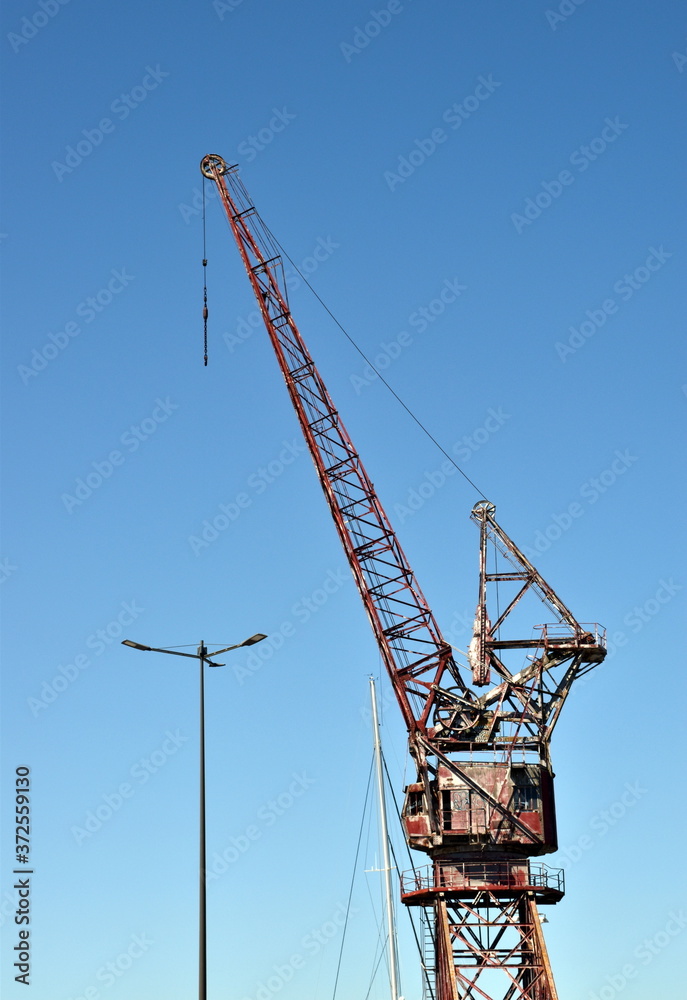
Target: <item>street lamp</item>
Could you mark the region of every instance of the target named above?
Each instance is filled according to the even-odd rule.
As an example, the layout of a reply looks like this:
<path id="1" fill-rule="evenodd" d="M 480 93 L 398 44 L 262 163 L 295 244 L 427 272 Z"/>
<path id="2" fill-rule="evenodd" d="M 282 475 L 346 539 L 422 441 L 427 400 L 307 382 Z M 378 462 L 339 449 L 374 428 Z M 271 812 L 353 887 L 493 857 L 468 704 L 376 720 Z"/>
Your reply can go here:
<path id="1" fill-rule="evenodd" d="M 176 650 L 151 647 L 125 639 L 121 644 L 143 651 L 151 651 L 197 659 L 200 667 L 200 826 L 199 853 L 199 1000 L 207 1000 L 207 947 L 206 924 L 206 881 L 205 877 L 206 861 L 205 803 L 205 719 L 204 696 L 204 666 L 219 667 L 225 665 L 209 659 L 207 648 L 202 639 L 195 654 L 184 653 Z M 266 635 L 258 633 L 240 643 L 216 650 L 210 655 L 215 656 L 242 647 L 252 645 L 265 639 Z"/>

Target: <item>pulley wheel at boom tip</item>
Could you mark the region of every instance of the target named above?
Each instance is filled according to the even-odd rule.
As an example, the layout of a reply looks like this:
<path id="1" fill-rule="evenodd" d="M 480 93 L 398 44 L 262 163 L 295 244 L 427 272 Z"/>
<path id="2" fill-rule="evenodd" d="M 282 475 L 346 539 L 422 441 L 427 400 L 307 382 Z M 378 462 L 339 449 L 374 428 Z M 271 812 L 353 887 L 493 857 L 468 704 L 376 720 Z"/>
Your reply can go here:
<path id="1" fill-rule="evenodd" d="M 201 160 L 200 169 L 202 174 L 211 180 L 215 175 L 215 171 L 221 175 L 225 174 L 229 169 L 228 165 L 224 159 L 217 154 L 208 154 Z"/>
<path id="2" fill-rule="evenodd" d="M 471 515 L 475 517 L 479 517 L 484 513 L 488 516 L 493 517 L 496 511 L 496 506 L 488 500 L 483 500 L 478 502 L 472 507 Z"/>

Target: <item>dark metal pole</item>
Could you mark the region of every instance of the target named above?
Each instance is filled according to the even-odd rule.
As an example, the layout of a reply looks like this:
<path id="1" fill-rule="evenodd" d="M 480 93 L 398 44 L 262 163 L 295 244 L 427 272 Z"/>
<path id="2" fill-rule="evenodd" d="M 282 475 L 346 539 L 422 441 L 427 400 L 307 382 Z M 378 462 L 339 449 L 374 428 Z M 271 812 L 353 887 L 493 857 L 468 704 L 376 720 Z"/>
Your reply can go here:
<path id="1" fill-rule="evenodd" d="M 200 666 L 200 830 L 199 853 L 199 1000 L 207 1000 L 207 951 L 206 928 L 206 848 L 205 813 L 205 723 L 204 700 L 204 672 L 207 650 L 202 640 L 197 650 Z"/>
<path id="2" fill-rule="evenodd" d="M 147 646 L 130 640 L 123 640 L 121 644 L 144 651 L 151 651 L 198 659 L 200 666 L 200 736 L 199 759 L 200 764 L 199 787 L 199 910 L 199 1000 L 207 1000 L 207 966 L 206 903 L 206 816 L 205 761 L 205 714 L 204 691 L 204 672 L 206 663 L 212 667 L 220 667 L 225 664 L 208 659 L 208 650 L 202 639 L 195 655 L 175 650 Z M 239 643 L 215 651 L 221 653 L 257 643 L 268 637 L 264 634 L 258 633 Z"/>

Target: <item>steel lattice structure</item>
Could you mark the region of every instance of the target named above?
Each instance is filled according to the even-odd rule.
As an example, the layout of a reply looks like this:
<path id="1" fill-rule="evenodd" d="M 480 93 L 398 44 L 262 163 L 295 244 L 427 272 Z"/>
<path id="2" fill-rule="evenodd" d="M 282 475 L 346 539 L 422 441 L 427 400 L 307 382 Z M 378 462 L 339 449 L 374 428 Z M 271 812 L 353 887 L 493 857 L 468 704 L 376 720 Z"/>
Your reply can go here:
<path id="1" fill-rule="evenodd" d="M 417 768 L 416 780 L 407 787 L 403 818 L 408 845 L 427 854 L 431 863 L 424 871 L 405 874 L 400 890 L 405 905 L 422 907 L 428 930 L 424 993 L 433 1000 L 558 1000 L 536 905 L 558 902 L 564 891 L 561 873 L 528 860 L 557 850 L 553 779 L 549 749 L 552 731 L 574 680 L 605 658 L 605 636 L 598 626 L 582 626 L 497 522 L 492 503 L 477 503 L 471 514 L 480 531 L 479 587 L 473 637 L 466 655 L 472 682 L 467 684 L 423 594 L 359 456 L 291 315 L 281 251 L 259 216 L 233 166 L 214 154 L 202 160 L 201 172 L 216 185 L 334 521 L 408 729 L 410 751 Z M 522 638 L 522 608 L 532 596 L 543 602 L 550 624 L 537 626 L 529 638 Z M 497 587 L 511 592 L 504 610 L 491 615 L 492 595 Z"/>

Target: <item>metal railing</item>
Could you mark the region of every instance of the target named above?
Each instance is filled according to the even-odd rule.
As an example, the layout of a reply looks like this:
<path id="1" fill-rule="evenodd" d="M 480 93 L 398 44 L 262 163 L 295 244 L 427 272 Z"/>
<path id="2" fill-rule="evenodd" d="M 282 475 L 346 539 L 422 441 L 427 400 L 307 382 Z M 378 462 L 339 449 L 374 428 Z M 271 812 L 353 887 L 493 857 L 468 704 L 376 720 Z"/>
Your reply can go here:
<path id="1" fill-rule="evenodd" d="M 541 630 L 541 640 L 545 647 L 549 645 L 559 645 L 569 640 L 584 645 L 594 645 L 606 648 L 606 629 L 597 623 L 578 623 L 578 627 L 574 628 L 568 624 L 559 622 L 534 626 Z"/>
<path id="2" fill-rule="evenodd" d="M 429 865 L 417 870 L 404 872 L 401 877 L 402 893 L 451 890 L 472 890 L 483 887 L 512 890 L 551 890 L 564 893 L 564 870 L 551 868 L 542 863 L 522 861 L 506 862 L 477 862 L 438 863 L 434 866 Z"/>

